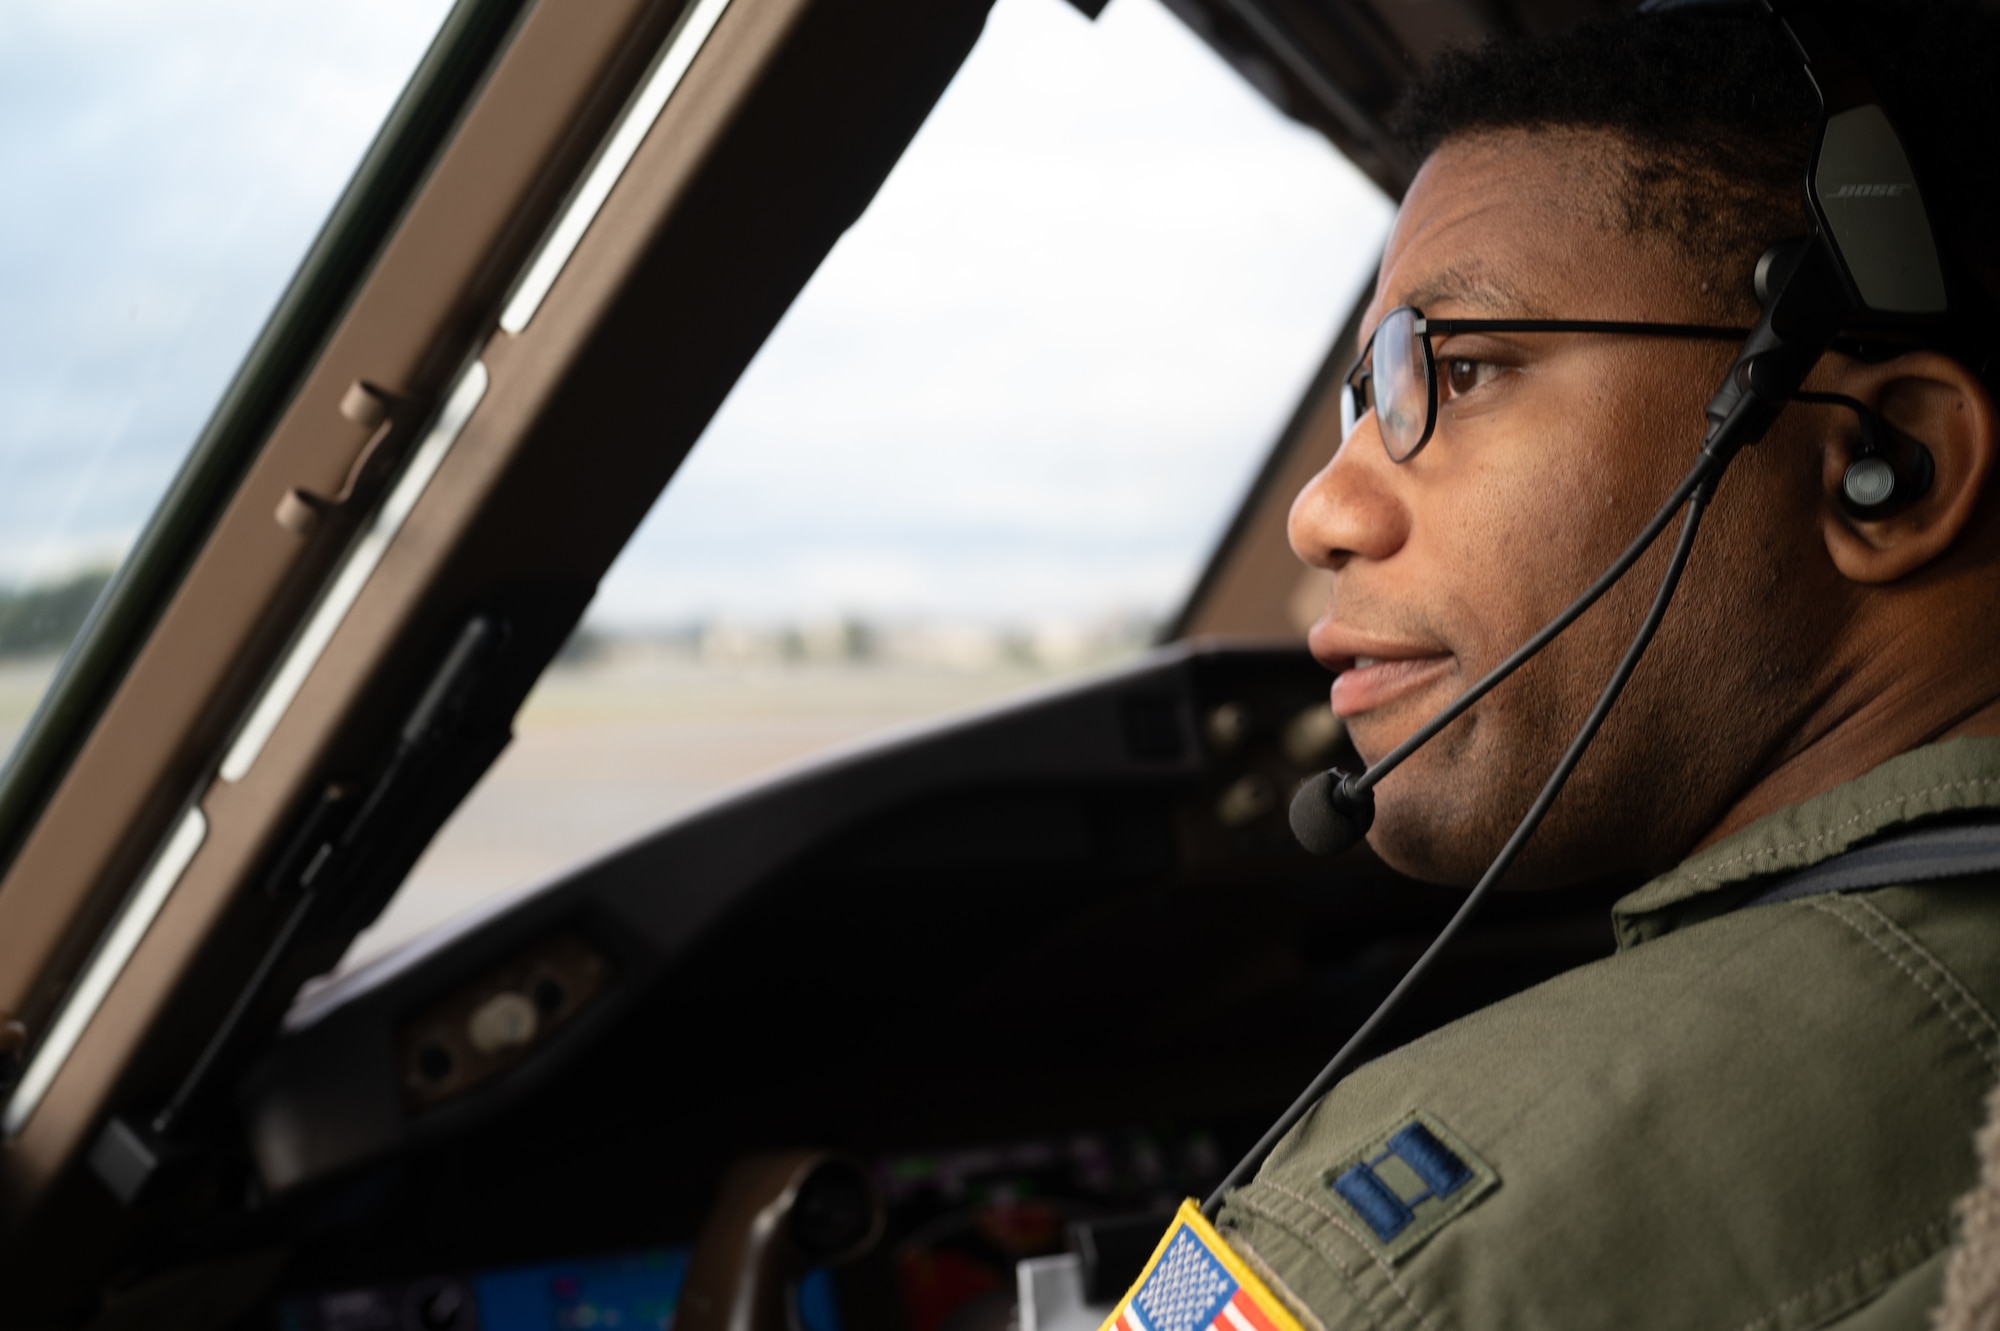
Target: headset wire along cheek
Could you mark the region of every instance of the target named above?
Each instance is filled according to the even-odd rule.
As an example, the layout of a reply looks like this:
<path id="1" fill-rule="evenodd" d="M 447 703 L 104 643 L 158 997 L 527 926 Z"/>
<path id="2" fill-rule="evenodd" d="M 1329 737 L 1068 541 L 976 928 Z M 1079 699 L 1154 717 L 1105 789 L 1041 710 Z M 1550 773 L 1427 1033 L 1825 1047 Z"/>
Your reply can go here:
<path id="1" fill-rule="evenodd" d="M 1453 917 L 1385 999 L 1206 1200 L 1202 1212 L 1213 1220 L 1227 1196 L 1349 1068 L 1373 1035 L 1469 920 L 1539 825 L 1625 686 L 1665 616 L 1693 546 L 1705 508 L 1733 456 L 1762 437 L 1839 335 L 1863 333 L 1907 336 L 1940 329 L 1953 310 L 1945 269 L 1908 153 L 1859 68 L 1830 40 L 1797 0 L 1755 0 L 1795 48 L 1822 108 L 1804 181 L 1814 234 L 1768 253 L 1757 265 L 1756 286 L 1763 312 L 1746 337 L 1741 330 L 1684 327 L 1670 336 L 1743 338 L 1735 361 L 1706 409 L 1708 425 L 1692 468 L 1634 541 L 1589 588 L 1537 634 L 1389 753 L 1357 775 L 1330 769 L 1305 782 L 1291 806 L 1292 829 L 1307 849 L 1329 855 L 1360 841 L 1373 821 L 1373 786 L 1565 630 L 1625 575 L 1685 506 L 1681 530 L 1651 607 L 1587 718 L 1528 812 Z M 1431 438 L 1436 416 L 1435 366 L 1427 335 L 1448 329 L 1405 306 L 1384 316 L 1342 387 L 1344 437 L 1373 408 L 1392 459 L 1405 462 Z M 1419 348 L 1384 361 L 1385 334 L 1400 348 Z M 1424 413 L 1411 429 L 1411 406 L 1421 399 Z M 1599 331 L 1635 331 L 1644 326 L 1599 325 Z M 1455 321 L 1460 332 L 1484 321 Z"/>

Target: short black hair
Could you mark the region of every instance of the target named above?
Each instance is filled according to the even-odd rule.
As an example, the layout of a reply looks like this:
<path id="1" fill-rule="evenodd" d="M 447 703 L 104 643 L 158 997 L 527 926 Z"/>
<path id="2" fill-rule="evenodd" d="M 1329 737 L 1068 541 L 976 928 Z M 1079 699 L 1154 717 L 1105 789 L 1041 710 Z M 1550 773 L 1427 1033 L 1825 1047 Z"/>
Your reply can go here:
<path id="1" fill-rule="evenodd" d="M 1594 20 L 1542 38 L 1498 41 L 1445 53 L 1415 83 L 1393 117 L 1393 127 L 1415 159 L 1426 157 L 1447 139 L 1491 131 L 1571 129 L 1609 131 L 1631 149 L 1618 205 L 1629 230 L 1664 232 L 1698 261 L 1717 266 L 1720 279 L 1746 287 L 1751 263 L 1770 245 L 1809 230 L 1802 182 L 1818 109 L 1797 54 L 1761 7 L 1747 2 L 1695 4 Z M 2000 288 L 2000 51 L 2000 16 L 1972 0 L 1824 0 L 1813 15 L 1862 66 L 1910 149 L 1941 241 L 1960 270 L 1992 300 Z"/>

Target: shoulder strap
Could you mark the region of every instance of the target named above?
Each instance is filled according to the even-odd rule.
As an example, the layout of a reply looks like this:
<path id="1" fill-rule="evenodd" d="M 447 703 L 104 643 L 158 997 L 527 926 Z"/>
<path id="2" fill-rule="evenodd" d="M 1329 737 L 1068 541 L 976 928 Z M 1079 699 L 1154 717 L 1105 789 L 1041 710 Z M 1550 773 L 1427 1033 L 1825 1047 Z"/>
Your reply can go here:
<path id="1" fill-rule="evenodd" d="M 1958 878 L 2000 870 L 2000 817 L 1976 822 L 1927 827 L 1883 838 L 1785 877 L 1743 903 L 1746 907 L 1773 904 L 1812 896 Z"/>

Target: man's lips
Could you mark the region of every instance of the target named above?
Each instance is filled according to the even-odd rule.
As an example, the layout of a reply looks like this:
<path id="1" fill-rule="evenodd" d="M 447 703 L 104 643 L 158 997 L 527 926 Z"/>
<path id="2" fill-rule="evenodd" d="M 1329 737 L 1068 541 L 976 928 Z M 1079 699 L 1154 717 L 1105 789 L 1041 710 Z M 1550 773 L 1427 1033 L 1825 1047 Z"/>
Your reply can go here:
<path id="1" fill-rule="evenodd" d="M 1429 644 L 1383 640 L 1322 622 L 1309 637 L 1314 656 L 1337 675 L 1330 693 L 1332 710 L 1344 719 L 1358 716 L 1434 684 L 1453 665 L 1450 653 Z"/>
<path id="2" fill-rule="evenodd" d="M 1430 685 L 1451 666 L 1451 658 L 1445 655 L 1405 658 L 1355 658 L 1339 672 L 1331 687 L 1330 700 L 1333 712 L 1345 720 L 1378 708 Z"/>

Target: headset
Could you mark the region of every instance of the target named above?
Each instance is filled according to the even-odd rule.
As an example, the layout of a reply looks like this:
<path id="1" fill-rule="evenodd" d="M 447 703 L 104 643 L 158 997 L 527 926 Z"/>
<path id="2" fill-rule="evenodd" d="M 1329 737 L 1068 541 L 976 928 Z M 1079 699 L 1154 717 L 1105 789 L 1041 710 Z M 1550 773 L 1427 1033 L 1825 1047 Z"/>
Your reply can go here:
<path id="1" fill-rule="evenodd" d="M 1931 485 L 1935 466 L 1927 447 L 1903 435 L 1854 398 L 1800 391 L 1809 370 L 1842 338 L 1879 337 L 1901 350 L 1959 315 L 1923 195 L 1904 144 L 1858 65 L 1829 38 L 1801 0 L 1753 0 L 1777 25 L 1796 52 L 1821 109 L 1804 180 L 1812 234 L 1766 252 L 1753 275 L 1762 312 L 1706 409 L 1707 427 L 1693 466 L 1640 533 L 1599 578 L 1544 628 L 1399 745 L 1358 774 L 1331 769 L 1304 782 L 1290 809 L 1296 839 L 1316 854 L 1332 856 L 1361 840 L 1374 819 L 1373 786 L 1546 646 L 1618 582 L 1681 513 L 1681 527 L 1652 605 L 1593 708 L 1521 822 L 1447 924 L 1389 994 L 1209 1197 L 1203 1212 L 1213 1220 L 1224 1199 L 1331 1086 L 1471 917 L 1532 835 L 1588 747 L 1650 644 L 1681 579 L 1706 507 L 1729 461 L 1763 436 L 1788 403 L 1800 401 L 1843 407 L 1857 415 L 1860 441 L 1842 480 L 1841 504 L 1857 521 L 1881 520 L 1922 496 Z M 1652 0 L 1641 12 L 1687 7 L 1705 0 Z"/>

